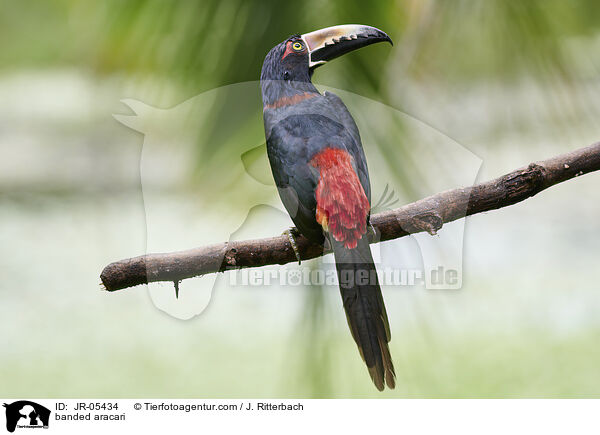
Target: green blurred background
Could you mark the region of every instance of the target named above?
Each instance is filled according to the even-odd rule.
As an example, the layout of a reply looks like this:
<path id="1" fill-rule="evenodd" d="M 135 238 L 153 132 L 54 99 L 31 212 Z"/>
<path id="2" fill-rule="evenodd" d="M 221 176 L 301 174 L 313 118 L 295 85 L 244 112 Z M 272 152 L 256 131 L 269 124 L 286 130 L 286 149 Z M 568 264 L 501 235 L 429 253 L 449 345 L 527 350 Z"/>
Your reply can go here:
<path id="1" fill-rule="evenodd" d="M 100 290 L 98 274 L 111 261 L 141 254 L 149 245 L 139 163 L 145 136 L 118 123 L 111 114 L 133 115 L 119 100 L 132 98 L 152 107 L 170 108 L 218 87 L 257 80 L 265 53 L 287 36 L 337 24 L 354 23 L 373 25 L 387 32 L 395 42 L 393 49 L 380 43 L 333 62 L 315 72 L 315 82 L 357 94 L 393 107 L 466 147 L 484 161 L 478 180 L 487 179 L 532 162 L 600 140 L 600 10 L 594 0 L 453 0 L 256 2 L 242 1 L 23 1 L 0 5 L 0 295 L 1 354 L 0 397 L 598 397 L 600 393 L 600 276 L 598 272 L 600 237 L 600 178 L 596 173 L 562 184 L 520 205 L 468 219 L 465 230 L 464 285 L 459 291 L 439 292 L 416 288 L 385 289 L 393 335 L 392 348 L 398 378 L 396 390 L 378 393 L 372 385 L 345 324 L 337 290 L 316 288 L 231 290 L 219 292 L 203 314 L 184 322 L 157 309 L 144 286 L 111 294 Z M 154 200 L 173 212 L 160 217 L 163 227 L 190 228 L 190 239 L 153 244 L 164 250 L 195 247 L 194 222 L 182 209 L 198 201 L 197 214 L 209 215 L 224 232 L 235 230 L 218 221 L 220 216 L 243 213 L 262 198 L 239 177 L 224 175 L 247 149 L 261 145 L 261 107 L 249 104 L 237 114 L 227 102 L 215 101 L 207 123 L 188 119 L 190 150 L 182 157 L 192 169 L 160 169 L 148 177 Z M 408 124 L 379 129 L 379 151 L 401 157 L 410 155 L 411 144 L 421 139 Z M 403 201 L 432 193 L 406 167 L 393 167 L 395 189 Z M 166 127 L 154 148 L 167 157 L 175 133 Z M 377 161 L 365 147 L 372 173 L 380 171 Z M 171 286 L 157 288 L 173 300 Z M 271 235 L 285 228 L 268 228 Z"/>

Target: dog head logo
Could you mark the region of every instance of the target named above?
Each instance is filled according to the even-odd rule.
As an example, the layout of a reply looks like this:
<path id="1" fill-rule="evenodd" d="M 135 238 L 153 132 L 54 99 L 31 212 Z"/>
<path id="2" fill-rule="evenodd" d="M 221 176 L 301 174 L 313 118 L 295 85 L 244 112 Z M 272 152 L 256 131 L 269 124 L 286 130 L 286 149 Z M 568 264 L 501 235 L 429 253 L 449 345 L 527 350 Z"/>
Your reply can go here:
<path id="1" fill-rule="evenodd" d="M 3 405 L 6 409 L 6 427 L 9 432 L 14 432 L 17 427 L 22 428 L 48 428 L 50 415 L 51 411 L 43 406 L 31 401 L 22 400 Z"/>

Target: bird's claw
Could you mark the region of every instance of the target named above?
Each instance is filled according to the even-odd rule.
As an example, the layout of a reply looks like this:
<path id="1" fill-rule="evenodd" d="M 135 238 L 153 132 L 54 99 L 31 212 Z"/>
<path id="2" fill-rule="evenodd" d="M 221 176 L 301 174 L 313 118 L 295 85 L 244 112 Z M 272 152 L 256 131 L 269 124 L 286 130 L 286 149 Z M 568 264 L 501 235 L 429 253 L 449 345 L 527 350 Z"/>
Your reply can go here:
<path id="1" fill-rule="evenodd" d="M 378 234 L 377 231 L 373 225 L 369 221 L 369 226 L 367 230 L 367 231 L 369 234 L 371 240 L 374 240 Z"/>
<path id="2" fill-rule="evenodd" d="M 299 235 L 298 230 L 294 227 L 289 228 L 289 229 L 284 231 L 283 234 L 287 236 L 290 243 L 300 266 L 301 263 L 301 259 L 300 255 L 295 238 L 295 235 Z"/>
<path id="3" fill-rule="evenodd" d="M 328 237 L 325 237 L 323 243 L 323 248 L 324 252 L 332 251 L 333 249 L 333 247 L 331 241 Z"/>

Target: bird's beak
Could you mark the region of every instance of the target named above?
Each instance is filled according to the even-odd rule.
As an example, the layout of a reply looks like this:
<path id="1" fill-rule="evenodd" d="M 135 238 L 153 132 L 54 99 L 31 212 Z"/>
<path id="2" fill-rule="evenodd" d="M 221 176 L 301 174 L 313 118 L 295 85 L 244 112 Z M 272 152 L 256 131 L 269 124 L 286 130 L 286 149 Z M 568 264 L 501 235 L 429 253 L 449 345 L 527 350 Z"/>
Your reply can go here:
<path id="1" fill-rule="evenodd" d="M 391 38 L 384 32 L 374 27 L 363 25 L 339 25 L 307 33 L 301 36 L 308 50 L 309 56 L 309 67 L 312 69 L 344 54 L 362 47 L 379 42 L 387 41 L 393 44 Z"/>

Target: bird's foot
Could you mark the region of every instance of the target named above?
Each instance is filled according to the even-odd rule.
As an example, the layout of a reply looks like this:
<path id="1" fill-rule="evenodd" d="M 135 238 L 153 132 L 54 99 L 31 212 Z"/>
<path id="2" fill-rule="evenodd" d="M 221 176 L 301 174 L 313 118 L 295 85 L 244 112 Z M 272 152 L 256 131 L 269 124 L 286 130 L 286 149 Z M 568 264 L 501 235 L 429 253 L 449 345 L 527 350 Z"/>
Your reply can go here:
<path id="1" fill-rule="evenodd" d="M 297 245 L 295 237 L 299 235 L 298 229 L 294 227 L 290 227 L 290 228 L 282 233 L 282 234 L 287 236 L 290 243 L 300 266 L 301 263 L 301 259 L 299 251 Z"/>

